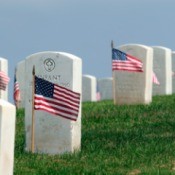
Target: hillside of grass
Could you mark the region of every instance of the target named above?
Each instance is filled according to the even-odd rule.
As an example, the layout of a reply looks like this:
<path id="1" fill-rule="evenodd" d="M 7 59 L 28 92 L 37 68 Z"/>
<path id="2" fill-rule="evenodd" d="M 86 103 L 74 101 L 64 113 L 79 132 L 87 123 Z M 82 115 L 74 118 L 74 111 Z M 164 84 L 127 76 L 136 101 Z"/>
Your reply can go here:
<path id="1" fill-rule="evenodd" d="M 84 102 L 82 105 L 82 138 L 81 151 L 71 154 L 55 155 L 55 156 L 36 154 L 32 154 L 24 150 L 25 139 L 24 126 L 24 110 L 18 110 L 17 113 L 16 130 L 14 175 L 135 175 L 140 174 L 159 175 L 157 174 L 168 175 L 175 174 L 175 96 L 174 94 L 170 96 L 159 96 L 153 97 L 153 102 L 149 105 L 129 105 L 117 106 L 113 105 L 113 101 L 89 102 Z"/>

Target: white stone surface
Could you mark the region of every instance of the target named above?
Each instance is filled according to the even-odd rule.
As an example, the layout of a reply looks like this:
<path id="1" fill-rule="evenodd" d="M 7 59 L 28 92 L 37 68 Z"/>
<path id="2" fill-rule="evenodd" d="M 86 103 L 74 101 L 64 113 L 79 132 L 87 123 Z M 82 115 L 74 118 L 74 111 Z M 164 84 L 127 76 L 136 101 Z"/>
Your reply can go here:
<path id="1" fill-rule="evenodd" d="M 112 86 L 113 80 L 112 82 L 112 77 L 107 77 L 109 78 L 102 78 L 97 81 L 99 90 L 101 96 L 101 100 L 111 100 L 113 99 Z"/>
<path id="2" fill-rule="evenodd" d="M 8 74 L 8 60 L 4 58 L 0 58 L 0 71 L 2 71 L 6 73 L 7 76 Z M 4 100 L 8 101 L 8 84 L 7 87 L 5 91 L 4 90 L 0 90 L 0 99 L 4 99 Z"/>
<path id="3" fill-rule="evenodd" d="M 171 57 L 172 52 L 171 49 L 159 46 L 154 46 L 153 49 L 153 70 L 155 73 L 160 83 L 160 85 L 153 85 L 153 95 L 171 95 L 172 93 L 172 55 Z"/>
<path id="4" fill-rule="evenodd" d="M 114 104 L 148 104 L 152 102 L 152 81 L 153 53 L 153 49 L 144 45 L 134 44 L 126 44 L 128 45 L 123 45 L 118 48 L 119 50 L 123 51 L 128 54 L 136 57 L 141 60 L 143 64 L 143 68 L 144 72 L 138 72 L 118 71 L 113 71 L 113 80 L 114 86 L 113 90 L 114 98 Z"/>
<path id="5" fill-rule="evenodd" d="M 82 100 L 83 102 L 88 101 L 97 101 L 96 93 L 97 87 L 97 82 L 96 77 L 95 77 L 91 75 L 83 75 L 82 78 Z"/>
<path id="6" fill-rule="evenodd" d="M 80 58 L 68 53 L 60 52 L 53 52 L 49 51 L 45 52 L 36 53 L 27 57 L 25 62 L 26 66 L 25 77 L 26 82 L 25 87 L 26 87 L 25 115 L 26 144 L 26 150 L 29 151 L 31 150 L 31 137 L 32 115 L 32 69 L 35 64 L 35 71 L 37 76 L 48 80 L 57 84 L 61 85 L 81 94 L 82 82 L 82 62 Z M 35 110 L 35 142 L 34 146 L 35 148 L 34 152 L 42 153 L 55 154 L 61 154 L 67 152 L 73 152 L 76 150 L 80 150 L 81 144 L 81 103 L 80 105 L 79 115 L 77 121 L 73 121 L 63 118 L 59 116 L 53 115 L 41 110 Z"/>
<path id="7" fill-rule="evenodd" d="M 15 135 L 15 124 L 16 114 L 16 110 L 15 106 L 2 99 L 0 99 L 0 175 L 13 175 L 14 159 L 14 153 Z"/>
<path id="8" fill-rule="evenodd" d="M 173 51 L 172 54 L 172 93 L 175 93 L 175 51 Z"/>
<path id="9" fill-rule="evenodd" d="M 19 104 L 19 108 L 24 108 L 25 106 L 25 60 L 23 60 L 19 62 L 16 67 L 16 78 L 19 84 L 20 94 L 20 99 L 21 97 Z"/>

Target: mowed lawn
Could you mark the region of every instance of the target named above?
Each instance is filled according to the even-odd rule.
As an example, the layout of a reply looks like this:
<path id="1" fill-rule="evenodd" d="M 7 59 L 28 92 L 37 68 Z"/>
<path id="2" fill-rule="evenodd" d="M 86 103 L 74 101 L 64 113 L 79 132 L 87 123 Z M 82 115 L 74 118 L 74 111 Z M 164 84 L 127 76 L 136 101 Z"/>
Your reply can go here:
<path id="1" fill-rule="evenodd" d="M 17 175 L 84 175 L 133 175 L 141 174 L 148 175 L 168 175 L 175 174 L 175 94 L 168 96 L 159 96 L 153 97 L 153 102 L 149 105 L 128 105 L 118 106 L 114 105 L 112 101 L 90 102 L 86 102 L 82 104 L 82 138 L 81 151 L 70 154 L 57 155 L 53 156 L 49 155 L 33 154 L 24 150 L 25 146 L 24 119 L 24 110 L 17 110 L 16 132 L 15 151 L 15 157 L 14 174 Z"/>

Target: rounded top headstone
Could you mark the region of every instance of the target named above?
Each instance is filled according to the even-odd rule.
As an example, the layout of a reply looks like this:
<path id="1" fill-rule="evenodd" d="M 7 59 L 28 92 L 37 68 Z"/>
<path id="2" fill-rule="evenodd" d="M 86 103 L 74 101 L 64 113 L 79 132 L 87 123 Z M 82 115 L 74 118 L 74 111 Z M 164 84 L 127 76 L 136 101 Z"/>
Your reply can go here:
<path id="1" fill-rule="evenodd" d="M 96 76 L 89 75 L 84 75 L 82 76 L 90 79 L 96 78 L 94 77 Z"/>
<path id="2" fill-rule="evenodd" d="M 5 58 L 0 57 L 0 60 L 3 61 L 7 61 L 7 59 Z"/>
<path id="3" fill-rule="evenodd" d="M 153 49 L 165 50 L 166 51 L 171 51 L 171 49 L 166 47 L 160 46 L 152 46 Z"/>
<path id="4" fill-rule="evenodd" d="M 130 43 L 132 44 L 128 44 L 120 45 L 119 48 L 122 47 L 140 47 L 146 49 L 150 48 L 150 47 L 142 44 L 138 44 Z"/>
<path id="5" fill-rule="evenodd" d="M 73 60 L 77 60 L 75 59 L 82 60 L 80 58 L 72 54 L 65 52 L 51 51 L 42 51 L 44 52 L 40 52 L 29 55 L 26 59 L 28 59 L 32 57 L 34 57 L 45 54 L 56 54 L 59 59 L 59 56 L 64 56 L 69 58 Z"/>
<path id="6" fill-rule="evenodd" d="M 112 80 L 114 78 L 110 77 L 105 77 L 103 78 L 98 79 L 100 80 Z"/>

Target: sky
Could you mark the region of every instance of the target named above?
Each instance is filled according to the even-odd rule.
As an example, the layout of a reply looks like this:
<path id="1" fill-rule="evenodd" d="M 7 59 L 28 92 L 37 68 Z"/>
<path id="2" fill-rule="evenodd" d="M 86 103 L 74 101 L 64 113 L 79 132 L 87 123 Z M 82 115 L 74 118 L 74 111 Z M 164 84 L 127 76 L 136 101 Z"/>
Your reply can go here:
<path id="1" fill-rule="evenodd" d="M 13 103 L 13 83 L 15 66 L 19 62 L 23 60 L 28 56 L 35 53 L 45 51 L 50 51 L 67 52 L 82 58 L 82 73 L 91 75 L 97 78 L 104 78 L 112 76 L 111 65 L 111 40 L 114 40 L 114 48 L 126 44 L 140 44 L 150 46 L 163 46 L 175 51 L 175 0 L 0 0 L 0 57 L 4 58 L 8 60 L 8 74 L 11 80 L 10 81 L 8 90 L 9 92 L 9 102 Z"/>

